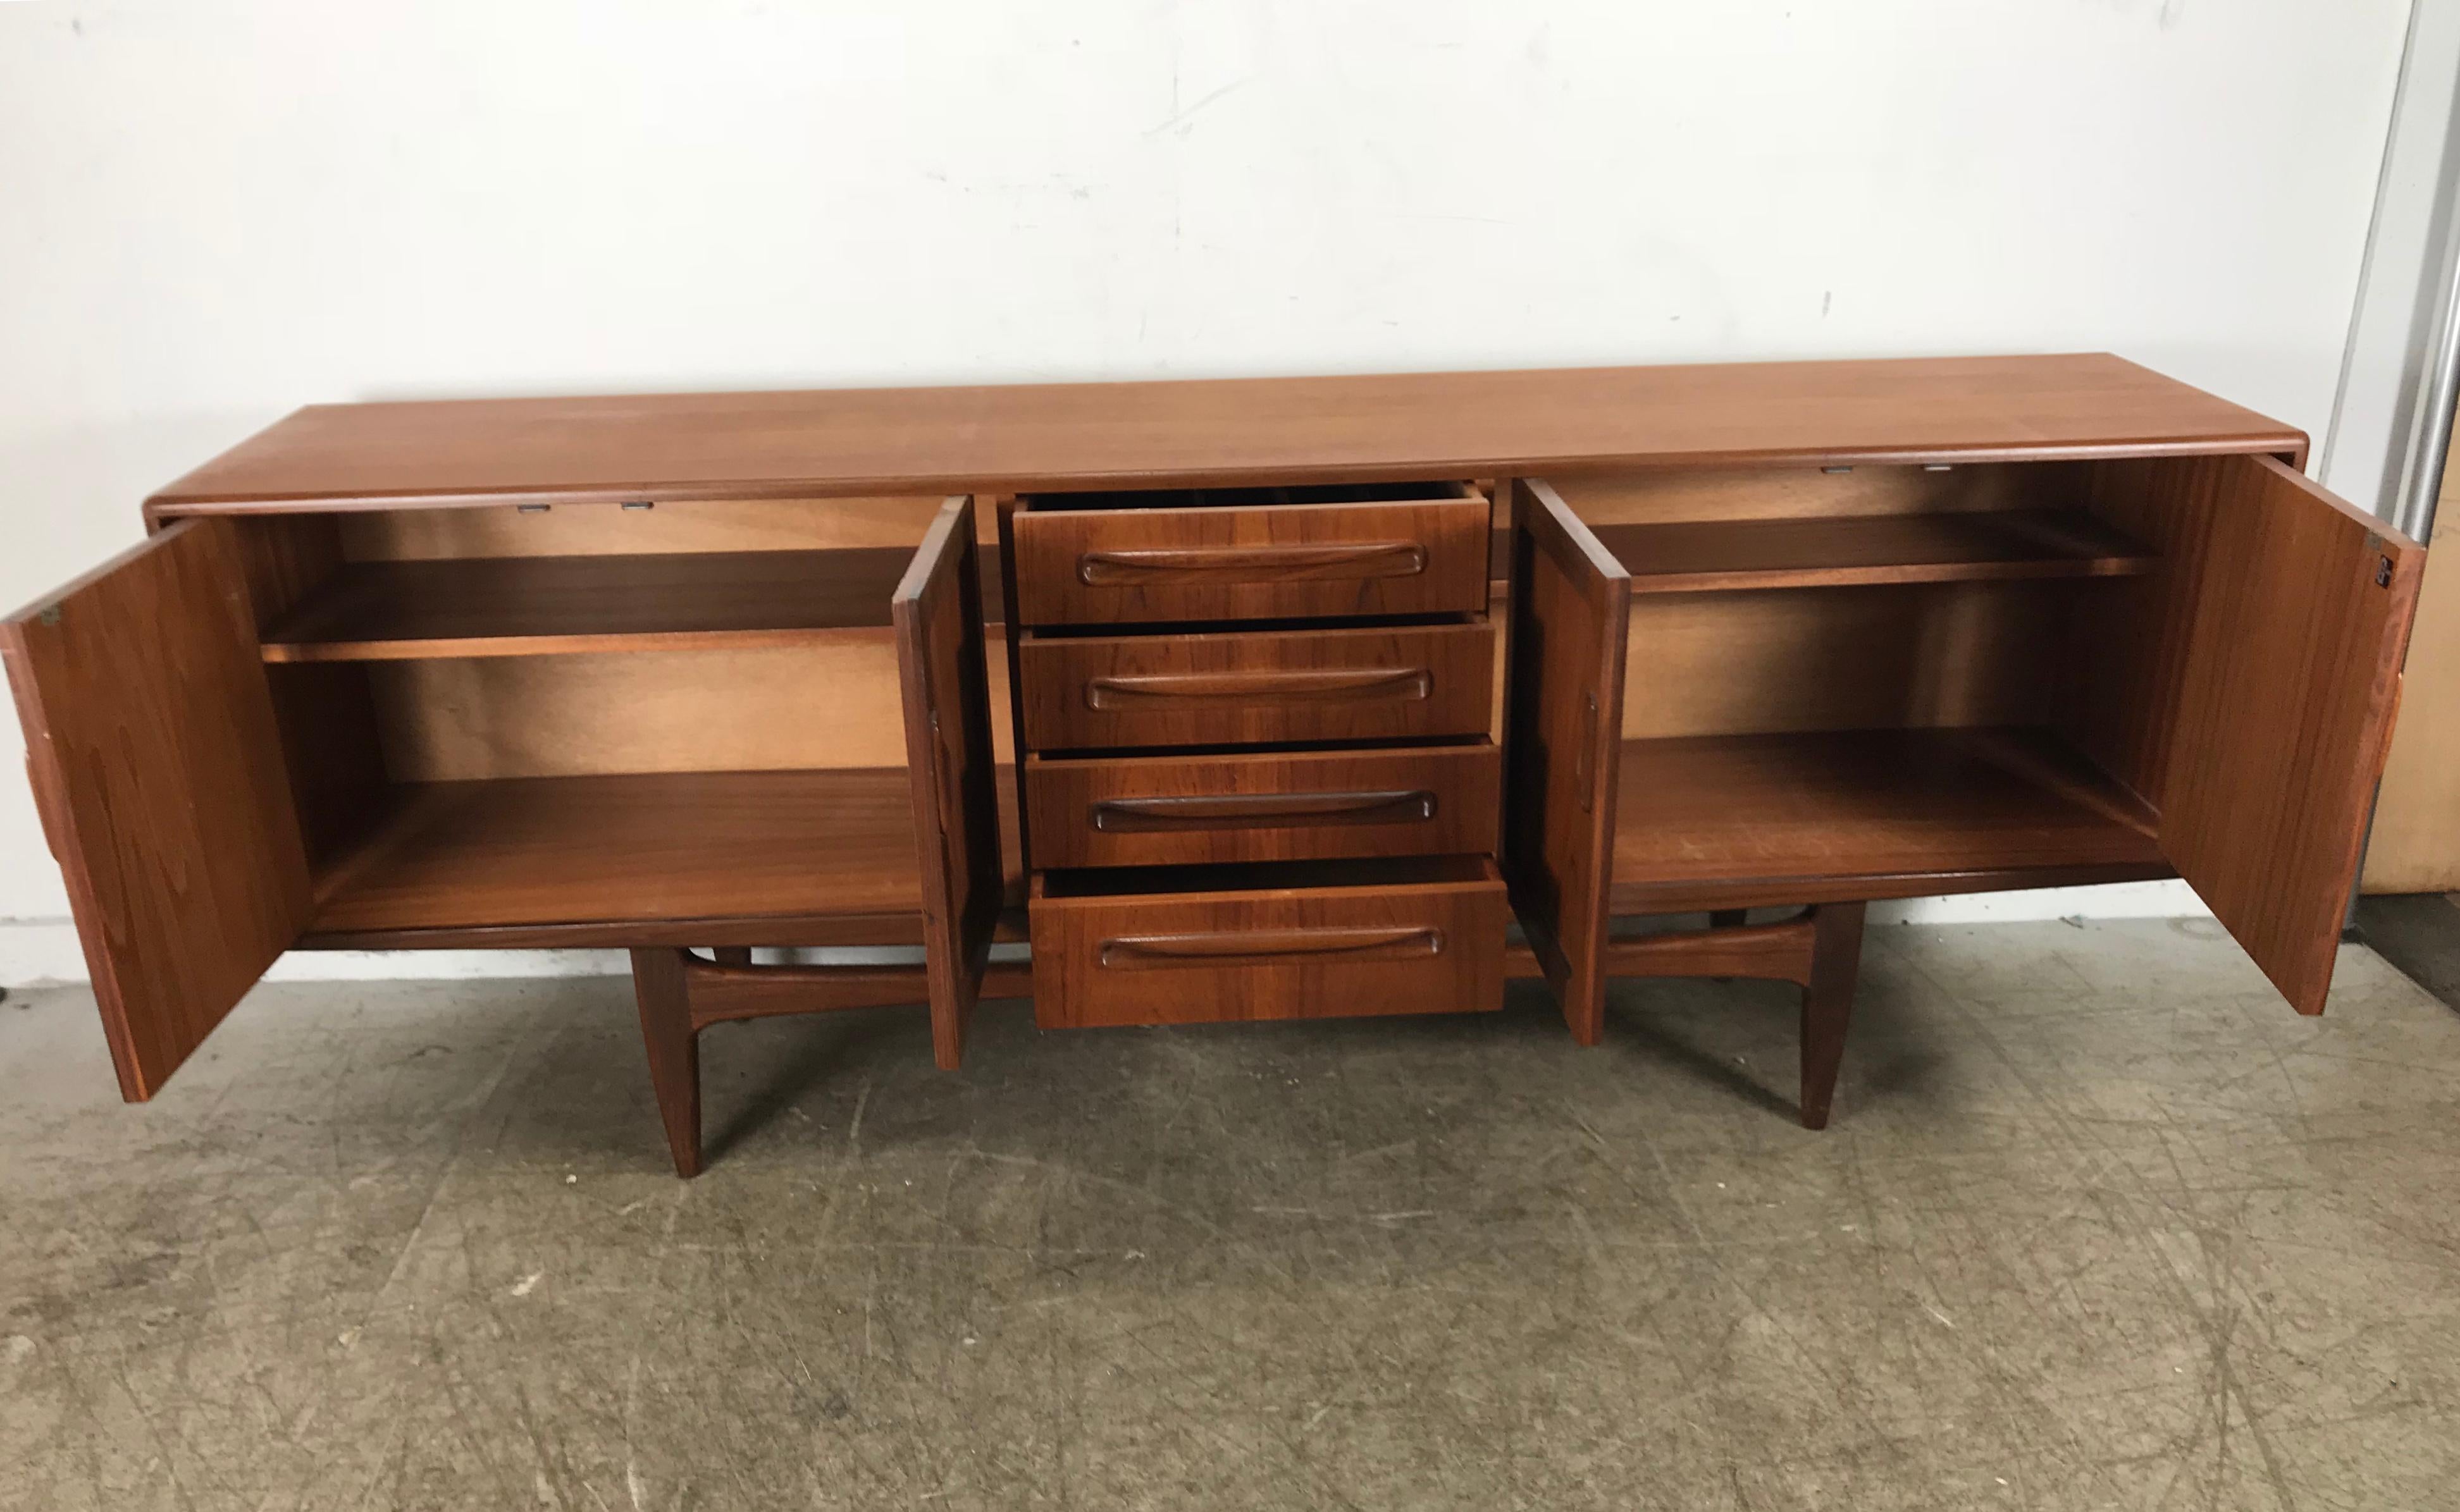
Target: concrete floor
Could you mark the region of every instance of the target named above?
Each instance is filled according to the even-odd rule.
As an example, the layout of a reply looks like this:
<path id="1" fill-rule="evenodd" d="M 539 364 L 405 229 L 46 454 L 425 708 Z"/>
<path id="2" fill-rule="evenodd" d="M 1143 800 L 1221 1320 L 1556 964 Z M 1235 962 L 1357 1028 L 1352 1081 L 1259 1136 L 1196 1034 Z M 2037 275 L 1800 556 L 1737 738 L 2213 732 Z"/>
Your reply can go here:
<path id="1" fill-rule="evenodd" d="M 668 1174 L 622 981 L 264 988 L 149 1107 L 118 1105 L 88 997 L 61 989 L 0 1006 L 0 1504 L 11 1508 L 825 1507 L 2454 1507 L 2460 1485 L 2460 1018 L 2361 948 L 2344 950 L 2332 1015 L 2298 1019 L 2213 925 L 2156 923 L 1876 929 L 1834 1127 L 1815 1136 L 1792 1124 L 1792 994 L 1751 984 L 1624 985 L 1602 1049 L 1577 1050 L 1536 992 L 1480 1018 L 1036 1035 L 1018 1004 L 988 1008 L 964 1073 L 934 1071 L 920 1015 L 897 1010 L 717 1029 L 706 1046 L 716 1164 L 695 1184 Z"/>
<path id="2" fill-rule="evenodd" d="M 2426 893 L 2361 897 L 2354 919 L 2364 941 L 2403 973 L 2451 1006 L 2460 1007 L 2460 894 Z"/>

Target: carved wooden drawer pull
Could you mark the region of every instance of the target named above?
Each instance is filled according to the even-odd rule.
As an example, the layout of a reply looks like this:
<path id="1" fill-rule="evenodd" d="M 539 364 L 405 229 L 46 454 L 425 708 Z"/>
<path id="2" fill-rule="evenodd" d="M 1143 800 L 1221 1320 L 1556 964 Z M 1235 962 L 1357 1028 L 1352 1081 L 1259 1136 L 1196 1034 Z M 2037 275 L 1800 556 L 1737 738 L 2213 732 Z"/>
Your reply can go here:
<path id="1" fill-rule="evenodd" d="M 1369 579 L 1418 576 L 1428 569 L 1426 547 L 1410 539 L 1347 543 L 1101 550 L 1081 553 L 1075 569 L 1078 581 L 1087 586 L 1128 586 L 1155 583 L 1223 583 L 1337 579 Z"/>
<path id="2" fill-rule="evenodd" d="M 1085 683 L 1085 704 L 1095 710 L 1142 705 L 1156 700 L 1287 703 L 1334 699 L 1423 702 L 1432 695 L 1432 677 L 1426 667 L 1326 670 L 1165 674 L 1093 677 Z"/>
<path id="3" fill-rule="evenodd" d="M 1113 937 L 1101 940 L 1094 958 L 1101 968 L 1126 970 L 1194 968 L 1207 969 L 1294 962 L 1335 957 L 1346 959 L 1403 959 L 1440 956 L 1445 947 L 1444 931 L 1428 925 L 1399 927 L 1295 929 Z"/>
<path id="4" fill-rule="evenodd" d="M 1371 791 L 1116 798 L 1098 801 L 1091 808 L 1092 829 L 1104 832 L 1373 825 L 1432 821 L 1438 808 L 1435 792 L 1425 788 Z"/>

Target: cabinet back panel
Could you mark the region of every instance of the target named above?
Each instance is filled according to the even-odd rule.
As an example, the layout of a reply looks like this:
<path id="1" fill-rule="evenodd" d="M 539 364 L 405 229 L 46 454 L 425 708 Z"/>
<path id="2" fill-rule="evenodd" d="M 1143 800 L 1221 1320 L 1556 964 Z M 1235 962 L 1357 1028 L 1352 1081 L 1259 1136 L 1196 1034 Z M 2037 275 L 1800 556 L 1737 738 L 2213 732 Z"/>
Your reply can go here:
<path id="1" fill-rule="evenodd" d="M 761 551 L 917 545 L 944 498 L 934 494 L 800 500 L 654 502 L 647 511 L 617 504 L 560 504 L 529 514 L 511 506 L 369 512 L 339 516 L 342 548 L 350 560 Z"/>
<path id="2" fill-rule="evenodd" d="M 1581 520 L 1591 524 L 1656 523 L 2051 508 L 2080 504 L 2084 479 L 2075 463 L 1968 464 L 1935 472 L 1915 466 L 1864 466 L 1833 474 L 1814 467 L 1675 468 L 1549 478 Z"/>
<path id="3" fill-rule="evenodd" d="M 1813 730 L 2025 724 L 2046 722 L 2054 713 L 2072 584 L 1980 582 L 1635 597 L 1630 610 L 1623 734 L 1626 739 Z"/>
<path id="4" fill-rule="evenodd" d="M 686 771 L 901 766 L 906 759 L 896 649 L 889 630 L 855 640 L 805 646 L 370 663 L 368 669 L 389 773 L 396 781 Z M 1006 658 L 997 654 L 991 663 L 991 707 L 1006 707 Z M 998 761 L 1010 761 L 1007 720 L 994 720 Z"/>

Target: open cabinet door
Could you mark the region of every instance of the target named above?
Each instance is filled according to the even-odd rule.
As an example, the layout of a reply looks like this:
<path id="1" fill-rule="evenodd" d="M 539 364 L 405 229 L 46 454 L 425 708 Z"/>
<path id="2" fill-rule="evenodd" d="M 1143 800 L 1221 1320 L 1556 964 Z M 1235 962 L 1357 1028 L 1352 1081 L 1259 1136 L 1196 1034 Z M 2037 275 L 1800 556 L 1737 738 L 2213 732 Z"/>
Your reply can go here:
<path id="1" fill-rule="evenodd" d="M 1513 485 L 1512 616 L 1506 749 L 1504 869 L 1515 913 L 1580 1044 L 1595 1044 L 1602 1035 L 1603 954 L 1607 934 L 1630 589 L 1630 576 L 1548 484 L 1517 479 Z"/>
<path id="2" fill-rule="evenodd" d="M 2270 456 L 2231 456 L 2177 465 L 2215 469 L 2213 503 L 2179 692 L 2161 814 L 2160 843 L 2170 860 L 2301 1014 L 2320 1014 L 2324 1005 L 2372 796 L 2388 746 L 2403 657 L 2424 558 L 2423 550 Z"/>
<path id="3" fill-rule="evenodd" d="M 936 1060 L 952 1070 L 961 1062 L 966 1024 L 978 996 L 1004 898 L 996 784 L 973 509 L 969 498 L 948 499 L 935 518 L 892 600 L 922 876 L 927 973 Z"/>
<path id="4" fill-rule="evenodd" d="M 202 517 L 178 522 L 114 561 L 0 624 L 0 640 L 28 747 L 28 770 L 49 842 L 62 870 L 124 1098 L 149 1099 L 304 929 L 312 902 L 308 870 L 232 523 Z"/>

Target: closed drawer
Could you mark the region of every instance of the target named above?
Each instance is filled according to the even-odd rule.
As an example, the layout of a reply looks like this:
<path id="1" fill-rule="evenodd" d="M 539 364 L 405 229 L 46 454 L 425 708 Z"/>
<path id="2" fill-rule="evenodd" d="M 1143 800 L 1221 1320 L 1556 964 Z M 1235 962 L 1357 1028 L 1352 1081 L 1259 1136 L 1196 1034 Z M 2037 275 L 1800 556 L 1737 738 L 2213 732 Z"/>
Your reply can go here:
<path id="1" fill-rule="evenodd" d="M 1488 1010 L 1500 1006 L 1507 907 L 1504 885 L 1491 858 L 1459 857 L 1410 862 L 1322 863 L 1261 868 L 1239 867 L 1129 873 L 1135 891 L 1115 891 L 1117 872 L 1036 874 L 1029 908 L 1037 1022 L 1054 1028 Z"/>
<path id="2" fill-rule="evenodd" d="M 1031 865 L 1040 869 L 1457 854 L 1494 851 L 1497 843 L 1500 765 L 1498 748 L 1483 740 L 1473 745 L 1361 751 L 1115 758 L 1027 757 L 1026 779 Z"/>
<path id="3" fill-rule="evenodd" d="M 1491 722 L 1494 626 L 1482 619 L 1463 622 L 1390 627 L 1135 637 L 1057 637 L 1025 631 L 1017 643 L 1026 743 L 1035 749 L 1421 738 L 1488 734 Z"/>
<path id="4" fill-rule="evenodd" d="M 1187 507 L 1057 507 L 1034 499 L 1012 516 L 1018 623 L 1058 625 L 1477 612 L 1487 599 L 1491 509 L 1485 496 L 1460 485 L 1421 486 L 1451 496 L 1314 503 L 1264 503 Z"/>

